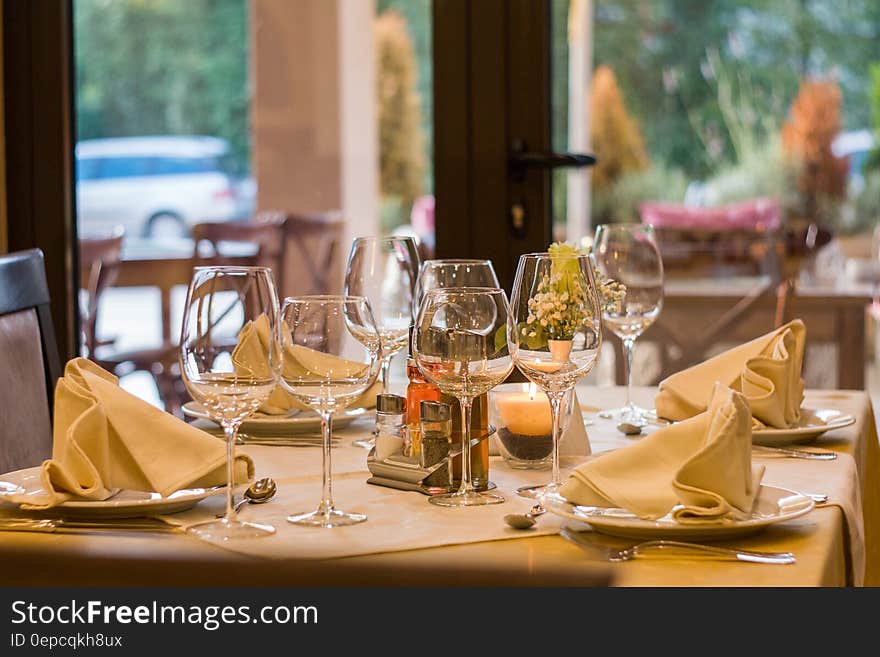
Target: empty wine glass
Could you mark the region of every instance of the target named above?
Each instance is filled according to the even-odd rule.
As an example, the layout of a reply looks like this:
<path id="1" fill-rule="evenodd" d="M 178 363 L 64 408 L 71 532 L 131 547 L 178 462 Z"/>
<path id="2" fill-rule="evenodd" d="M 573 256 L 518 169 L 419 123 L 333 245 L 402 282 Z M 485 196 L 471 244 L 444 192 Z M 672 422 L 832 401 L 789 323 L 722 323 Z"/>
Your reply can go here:
<path id="1" fill-rule="evenodd" d="M 663 306 L 663 266 L 653 227 L 645 224 L 604 224 L 597 228 L 593 249 L 596 266 L 601 274 L 622 284 L 625 288 L 625 295 L 620 303 L 603 305 L 603 321 L 623 342 L 626 358 L 626 403 L 622 408 L 603 411 L 600 415 L 638 426 L 646 426 L 650 411 L 636 406 L 631 399 L 632 366 L 635 341 L 657 318 Z"/>
<path id="2" fill-rule="evenodd" d="M 508 301 L 504 292 L 498 288 L 434 288 L 425 295 L 414 327 L 412 349 L 416 364 L 425 377 L 442 391 L 457 398 L 461 407 L 462 430 L 462 470 L 461 485 L 457 492 L 431 496 L 428 502 L 443 506 L 471 506 L 501 503 L 505 499 L 499 494 L 476 491 L 471 476 L 471 410 L 473 399 L 502 382 L 512 371 L 513 365 L 509 353 L 505 334 L 509 313 Z"/>
<path id="3" fill-rule="evenodd" d="M 369 304 L 364 297 L 351 296 L 318 295 L 286 298 L 282 310 L 283 367 L 280 380 L 283 387 L 297 399 L 312 408 L 321 418 L 323 453 L 323 481 L 321 501 L 315 511 L 291 514 L 287 519 L 290 523 L 327 528 L 355 524 L 368 519 L 364 514 L 344 512 L 335 508 L 332 496 L 331 463 L 332 415 L 346 408 L 361 396 L 376 380 L 380 367 L 381 341 Z"/>
<path id="4" fill-rule="evenodd" d="M 353 241 L 345 273 L 345 295 L 365 297 L 369 302 L 379 334 L 382 348 L 381 370 L 382 394 L 389 393 L 389 375 L 392 358 L 407 345 L 413 320 L 413 299 L 420 263 L 416 242 L 412 237 L 390 236 L 386 237 L 358 237 Z M 369 449 L 373 447 L 378 431 L 377 427 L 369 437 L 354 440 L 352 444 Z"/>
<path id="5" fill-rule="evenodd" d="M 501 287 L 491 261 L 482 259 L 433 259 L 424 261 L 421 265 L 413 298 L 414 307 L 413 312 L 414 317 L 418 315 L 419 306 L 427 291 L 436 288 L 465 287 Z"/>
<path id="6" fill-rule="evenodd" d="M 278 336 L 278 299 L 271 271 L 267 268 L 249 267 L 213 266 L 195 268 L 186 298 L 179 349 L 179 358 L 183 382 L 194 399 L 204 406 L 209 416 L 223 428 L 227 445 L 226 463 L 227 467 L 226 512 L 223 518 L 189 526 L 186 530 L 202 538 L 225 540 L 258 537 L 274 533 L 273 526 L 238 520 L 233 507 L 234 447 L 238 430 L 243 420 L 254 413 L 268 398 L 276 384 L 281 364 Z M 268 322 L 268 347 L 250 355 L 245 366 L 235 357 L 239 337 L 250 323 Z"/>
<path id="7" fill-rule="evenodd" d="M 392 358 L 406 346 L 409 338 L 409 330 L 413 322 L 413 299 L 420 263 L 416 242 L 412 237 L 390 236 L 386 237 L 358 237 L 353 241 L 346 269 L 344 294 L 350 296 L 364 296 L 370 304 L 382 345 L 381 377 L 383 394 L 389 392 L 389 371 Z"/>
<path id="8" fill-rule="evenodd" d="M 511 297 L 511 321 L 508 325 L 507 339 L 512 359 L 519 370 L 547 393 L 552 413 L 553 474 L 551 483 L 520 488 L 516 492 L 528 498 L 557 492 L 561 484 L 559 462 L 560 421 L 562 405 L 575 384 L 592 370 L 598 358 L 602 344 L 601 309 L 590 258 L 574 252 L 570 254 L 529 253 L 520 257 Z"/>

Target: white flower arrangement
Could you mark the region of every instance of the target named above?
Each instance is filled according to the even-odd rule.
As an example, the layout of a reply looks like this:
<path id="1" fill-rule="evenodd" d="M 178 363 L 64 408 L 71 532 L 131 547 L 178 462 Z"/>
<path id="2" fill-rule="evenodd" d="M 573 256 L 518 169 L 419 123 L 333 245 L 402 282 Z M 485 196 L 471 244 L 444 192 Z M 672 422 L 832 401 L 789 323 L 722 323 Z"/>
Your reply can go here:
<path id="1" fill-rule="evenodd" d="M 529 349 L 541 348 L 549 340 L 571 340 L 584 324 L 592 320 L 593 306 L 588 301 L 587 292 L 582 285 L 578 262 L 573 256 L 586 255 L 575 247 L 564 243 L 554 243 L 548 248 L 551 258 L 551 270 L 549 274 L 545 274 L 539 283 L 535 294 L 528 302 L 529 314 L 525 323 L 520 325 L 521 335 L 526 338 L 526 343 Z M 604 277 L 594 266 L 593 271 L 603 311 L 613 310 L 621 304 L 625 294 L 625 288 L 622 284 Z"/>

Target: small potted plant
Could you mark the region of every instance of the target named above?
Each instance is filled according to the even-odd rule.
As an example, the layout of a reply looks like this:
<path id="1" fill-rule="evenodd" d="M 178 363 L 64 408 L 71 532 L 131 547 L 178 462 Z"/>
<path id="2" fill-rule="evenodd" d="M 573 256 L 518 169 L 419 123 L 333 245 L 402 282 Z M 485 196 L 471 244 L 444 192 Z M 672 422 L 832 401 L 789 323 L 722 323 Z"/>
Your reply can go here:
<path id="1" fill-rule="evenodd" d="M 584 322 L 584 312 L 590 312 L 591 304 L 587 302 L 587 291 L 583 287 L 577 256 L 589 254 L 565 243 L 552 243 L 548 249 L 551 259 L 550 273 L 543 276 L 534 295 L 528 301 L 529 314 L 525 323 L 519 327 L 529 349 L 537 349 L 546 344 L 554 362 L 563 363 L 568 360 L 574 336 Z M 601 304 L 605 307 L 619 304 L 625 295 L 625 287 L 621 284 L 606 278 L 593 265 L 593 274 Z"/>

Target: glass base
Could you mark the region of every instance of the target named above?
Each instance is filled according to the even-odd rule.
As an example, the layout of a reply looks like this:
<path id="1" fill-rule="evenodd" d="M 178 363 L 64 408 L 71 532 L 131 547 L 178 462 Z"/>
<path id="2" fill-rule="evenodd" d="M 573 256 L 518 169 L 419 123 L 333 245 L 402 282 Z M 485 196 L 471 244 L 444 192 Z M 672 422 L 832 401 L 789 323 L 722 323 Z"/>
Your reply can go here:
<path id="1" fill-rule="evenodd" d="M 632 404 L 618 408 L 603 410 L 596 415 L 603 419 L 610 419 L 616 422 L 626 422 L 641 427 L 647 426 L 656 415 L 655 411 L 646 409 L 645 409 Z"/>
<path id="2" fill-rule="evenodd" d="M 224 518 L 200 523 L 186 527 L 186 532 L 206 540 L 218 540 L 223 541 L 252 538 L 257 538 L 272 535 L 277 530 L 271 525 L 235 520 L 228 520 Z"/>
<path id="3" fill-rule="evenodd" d="M 293 524 L 316 527 L 329 528 L 353 525 L 366 521 L 368 517 L 364 514 L 350 513 L 343 512 L 336 509 L 331 509 L 327 511 L 319 510 L 311 512 L 294 514 L 287 517 L 287 521 Z"/>
<path id="4" fill-rule="evenodd" d="M 368 449 L 372 449 L 375 445 L 375 440 L 374 436 L 369 438 L 364 438 L 355 440 L 350 443 L 354 446 L 360 447 Z"/>
<path id="5" fill-rule="evenodd" d="M 541 497 L 550 494 L 558 494 L 562 486 L 551 482 L 546 484 L 520 487 L 516 491 L 517 495 L 525 498 L 534 499 L 541 499 Z"/>
<path id="6" fill-rule="evenodd" d="M 499 494 L 484 492 L 471 491 L 463 493 L 459 492 L 431 496 L 428 501 L 432 504 L 447 507 L 472 506 L 479 506 L 503 503 L 506 499 Z"/>

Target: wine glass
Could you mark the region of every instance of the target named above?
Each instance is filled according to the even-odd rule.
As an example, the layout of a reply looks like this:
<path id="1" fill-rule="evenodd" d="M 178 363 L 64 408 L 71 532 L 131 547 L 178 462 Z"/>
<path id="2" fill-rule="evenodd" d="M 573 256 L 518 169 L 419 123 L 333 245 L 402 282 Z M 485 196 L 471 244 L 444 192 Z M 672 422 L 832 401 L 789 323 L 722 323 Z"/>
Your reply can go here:
<path id="1" fill-rule="evenodd" d="M 323 442 L 323 484 L 321 500 L 315 511 L 291 514 L 287 519 L 290 523 L 327 528 L 356 524 L 367 520 L 366 514 L 347 513 L 336 508 L 332 499 L 331 460 L 332 416 L 355 402 L 376 380 L 380 370 L 381 339 L 366 298 L 358 296 L 318 295 L 314 296 L 287 297 L 281 311 L 283 351 L 283 367 L 280 380 L 282 387 L 297 399 L 310 407 L 320 416 Z"/>
<path id="2" fill-rule="evenodd" d="M 653 227 L 645 224 L 604 224 L 597 227 L 593 249 L 596 266 L 601 274 L 625 286 L 625 295 L 619 303 L 604 304 L 602 315 L 605 323 L 623 342 L 626 356 L 626 403 L 622 408 L 603 411 L 600 416 L 609 417 L 641 427 L 647 424 L 650 411 L 638 407 L 631 401 L 631 390 L 633 351 L 636 339 L 655 321 L 663 306 L 663 266 Z"/>
<path id="3" fill-rule="evenodd" d="M 275 532 L 273 526 L 238 520 L 233 507 L 234 462 L 234 447 L 239 428 L 244 419 L 253 414 L 268 398 L 276 385 L 281 364 L 278 331 L 279 316 L 277 295 L 272 273 L 268 268 L 254 267 L 212 266 L 195 268 L 186 298 L 179 349 L 181 375 L 187 389 L 194 399 L 204 406 L 209 416 L 223 428 L 227 445 L 226 463 L 227 467 L 226 510 L 224 518 L 188 526 L 188 531 L 202 538 L 226 540 L 264 536 Z M 268 345 L 248 359 L 246 367 L 234 355 L 239 336 L 250 322 L 267 322 L 269 329 Z"/>
<path id="4" fill-rule="evenodd" d="M 425 377 L 443 392 L 456 397 L 460 403 L 462 423 L 462 476 L 460 488 L 455 492 L 430 497 L 428 502 L 442 506 L 471 506 L 501 503 L 505 499 L 499 494 L 477 491 L 472 483 L 470 452 L 471 411 L 473 399 L 502 382 L 510 373 L 513 367 L 504 333 L 508 322 L 509 308 L 505 292 L 499 288 L 464 287 L 460 288 L 436 288 L 429 290 L 423 299 L 413 332 L 412 352 L 417 365 Z"/>
<path id="5" fill-rule="evenodd" d="M 409 330 L 413 322 L 413 299 L 420 263 L 416 242 L 412 237 L 389 236 L 385 237 L 358 237 L 353 241 L 346 269 L 344 294 L 351 296 L 364 296 L 370 303 L 382 346 L 381 376 L 383 393 L 389 393 L 389 371 L 392 358 L 408 344 Z"/>
<path id="6" fill-rule="evenodd" d="M 389 393 L 389 374 L 392 357 L 407 345 L 413 320 L 413 297 L 420 264 L 416 242 L 412 237 L 390 236 L 386 237 L 358 237 L 353 241 L 346 269 L 344 295 L 362 296 L 368 299 L 379 334 L 382 350 L 381 368 L 382 394 Z M 370 437 L 354 440 L 352 444 L 369 449 L 373 447 L 378 431 L 376 427 Z"/>
<path id="7" fill-rule="evenodd" d="M 417 280 L 413 301 L 414 306 L 413 315 L 417 317 L 420 304 L 428 290 L 436 288 L 461 287 L 500 287 L 498 279 L 490 260 L 476 259 L 431 259 L 422 263 Z"/>
<path id="8" fill-rule="evenodd" d="M 543 389 L 549 400 L 552 413 L 553 474 L 551 483 L 520 488 L 516 492 L 528 498 L 557 492 L 561 485 L 559 462 L 560 421 L 562 405 L 577 381 L 589 374 L 597 361 L 602 343 L 601 308 L 590 258 L 586 255 L 537 253 L 522 255 L 519 260 L 511 298 L 511 321 L 508 325 L 507 341 L 513 361 L 522 374 Z"/>

